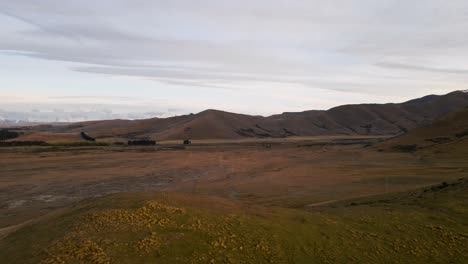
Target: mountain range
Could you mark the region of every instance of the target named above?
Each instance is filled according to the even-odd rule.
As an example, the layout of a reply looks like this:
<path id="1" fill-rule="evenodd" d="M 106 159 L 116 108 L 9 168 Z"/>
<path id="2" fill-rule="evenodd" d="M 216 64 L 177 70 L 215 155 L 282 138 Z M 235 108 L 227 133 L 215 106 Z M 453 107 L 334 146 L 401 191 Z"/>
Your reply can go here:
<path id="1" fill-rule="evenodd" d="M 46 133 L 65 133 L 69 135 L 84 132 L 98 139 L 115 138 L 130 139 L 149 138 L 159 140 L 169 140 L 186 138 L 197 139 L 229 139 L 252 138 L 278 138 L 294 136 L 343 135 L 398 135 L 413 129 L 431 124 L 435 120 L 468 106 L 468 93 L 464 91 L 457 91 L 444 95 L 431 95 L 401 103 L 344 105 L 325 110 L 312 110 L 300 112 L 288 112 L 266 117 L 232 113 L 216 110 L 206 110 L 199 113 L 166 118 L 155 118 L 136 120 L 107 120 L 70 123 L 63 125 L 42 125 L 33 127 L 32 131 Z"/>

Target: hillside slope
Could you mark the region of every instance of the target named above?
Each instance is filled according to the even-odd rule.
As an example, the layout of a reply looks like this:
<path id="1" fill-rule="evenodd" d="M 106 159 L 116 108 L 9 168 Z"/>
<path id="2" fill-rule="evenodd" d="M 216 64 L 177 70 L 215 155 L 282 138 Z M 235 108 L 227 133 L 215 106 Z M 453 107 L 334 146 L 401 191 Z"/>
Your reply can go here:
<path id="1" fill-rule="evenodd" d="M 468 107 L 463 109 L 449 114 L 440 119 L 436 120 L 433 124 L 415 129 L 403 135 L 391 139 L 380 144 L 381 147 L 397 149 L 406 146 L 406 149 L 411 150 L 424 149 L 434 147 L 442 148 L 446 146 L 450 146 L 452 152 L 467 145 L 468 139 Z"/>
<path id="2" fill-rule="evenodd" d="M 264 138 L 269 137 L 307 136 L 328 135 L 396 135 L 418 127 L 430 124 L 434 120 L 468 105 L 468 93 L 459 91 L 440 96 L 432 95 L 398 104 L 367 104 L 339 106 L 326 111 L 308 111 L 293 113 L 285 113 L 268 117 L 244 115 L 215 110 L 208 110 L 195 114 L 166 118 L 156 118 L 141 120 L 116 120 L 81 122 L 62 126 L 43 126 L 36 128 L 43 132 L 66 133 L 77 133 L 84 131 L 99 139 L 108 138 L 151 138 L 159 140 L 166 139 L 181 139 L 187 137 L 194 139 L 234 139 L 250 137 Z"/>

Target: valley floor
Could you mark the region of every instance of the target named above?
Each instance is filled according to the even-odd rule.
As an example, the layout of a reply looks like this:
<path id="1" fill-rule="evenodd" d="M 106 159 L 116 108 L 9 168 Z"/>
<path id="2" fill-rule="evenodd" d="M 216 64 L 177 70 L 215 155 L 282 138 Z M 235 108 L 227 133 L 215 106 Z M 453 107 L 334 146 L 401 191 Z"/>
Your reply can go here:
<path id="1" fill-rule="evenodd" d="M 214 263 L 256 263 L 271 262 L 278 263 L 395 262 L 410 263 L 412 258 L 431 263 L 461 263 L 465 261 L 468 234 L 467 191 L 468 164 L 462 152 L 448 151 L 443 147 L 408 153 L 387 151 L 361 142 L 350 144 L 325 141 L 322 143 L 284 142 L 276 144 L 199 144 L 184 148 L 158 147 L 21 147 L 0 149 L 0 250 L 9 263 L 35 263 L 42 260 L 46 263 L 68 263 L 75 260 L 94 263 L 132 263 L 124 254 L 141 262 L 173 263 L 177 262 Z M 69 255 L 69 251 L 82 252 L 81 256 Z M 446 182 L 441 188 L 429 186 Z M 31 244 L 40 245 L 27 252 Z M 128 252 L 121 249 L 132 244 Z M 129 234 L 120 236 L 125 229 Z"/>

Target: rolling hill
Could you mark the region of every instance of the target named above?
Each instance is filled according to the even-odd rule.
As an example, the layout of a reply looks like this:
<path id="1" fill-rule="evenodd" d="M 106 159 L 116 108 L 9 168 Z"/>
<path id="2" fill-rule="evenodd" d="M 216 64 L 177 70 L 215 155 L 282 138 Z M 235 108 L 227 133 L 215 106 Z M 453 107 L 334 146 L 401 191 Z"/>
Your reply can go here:
<path id="1" fill-rule="evenodd" d="M 293 136 L 342 135 L 397 135 L 408 131 L 412 129 L 430 124 L 435 120 L 449 113 L 463 108 L 468 105 L 468 92 L 457 91 L 442 96 L 431 95 L 402 103 L 345 105 L 333 108 L 326 111 L 315 110 L 300 112 L 284 113 L 267 117 L 246 115 L 226 112 L 217 110 L 206 110 L 200 113 L 166 118 L 155 118 L 140 120 L 112 120 L 81 122 L 61 126 L 45 125 L 32 128 L 32 132 L 73 133 L 85 132 L 99 139 L 124 139 L 147 138 L 162 140 L 181 139 L 187 137 L 194 139 L 226 139 L 255 138 L 277 138 Z M 60 138 L 60 133 L 55 135 Z"/>
<path id="2" fill-rule="evenodd" d="M 447 114 L 446 116 L 435 121 L 433 124 L 417 128 L 403 135 L 391 139 L 380 144 L 381 147 L 396 149 L 411 151 L 415 151 L 419 149 L 427 149 L 437 147 L 438 151 L 446 146 L 450 147 L 450 152 L 454 152 L 456 150 L 465 148 L 468 143 L 468 107 L 462 108 L 462 110 Z"/>

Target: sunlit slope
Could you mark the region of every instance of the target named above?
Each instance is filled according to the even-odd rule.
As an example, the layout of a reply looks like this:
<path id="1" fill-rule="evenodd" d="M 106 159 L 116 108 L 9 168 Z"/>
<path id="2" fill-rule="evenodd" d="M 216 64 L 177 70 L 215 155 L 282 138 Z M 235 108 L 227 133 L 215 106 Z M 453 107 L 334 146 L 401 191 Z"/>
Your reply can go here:
<path id="1" fill-rule="evenodd" d="M 0 257 L 3 263 L 312 263 L 468 263 L 468 180 L 459 180 L 414 191 L 346 201 L 319 207 L 309 207 L 305 210 L 258 207 L 215 198 L 176 194 L 124 194 L 112 195 L 80 203 L 62 214 L 43 219 L 12 234 L 0 242 Z"/>

